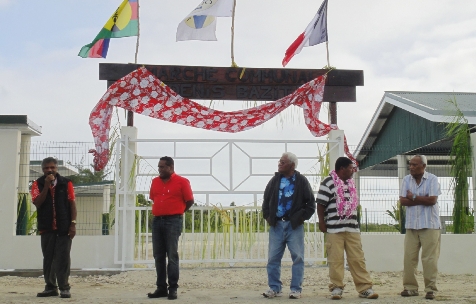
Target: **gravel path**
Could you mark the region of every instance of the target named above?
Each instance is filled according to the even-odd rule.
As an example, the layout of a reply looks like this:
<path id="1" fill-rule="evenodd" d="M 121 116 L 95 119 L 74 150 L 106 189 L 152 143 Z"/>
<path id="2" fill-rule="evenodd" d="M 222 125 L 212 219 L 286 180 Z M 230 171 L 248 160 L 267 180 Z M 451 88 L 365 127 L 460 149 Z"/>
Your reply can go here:
<path id="1" fill-rule="evenodd" d="M 280 298 L 266 299 L 260 295 L 267 289 L 267 277 L 265 267 L 234 268 L 187 267 L 183 266 L 181 273 L 178 303 L 205 303 L 209 304 L 228 303 L 267 303 L 271 301 L 282 303 L 293 301 L 301 303 L 334 303 L 329 297 L 327 286 L 328 281 L 327 276 L 329 270 L 325 267 L 306 267 L 302 298 L 298 300 L 292 300 L 287 297 L 291 270 L 289 266 L 283 266 L 282 276 L 284 296 Z M 78 303 L 150 303 L 167 301 L 167 299 L 148 299 L 146 293 L 155 290 L 155 270 L 140 270 L 125 272 L 117 275 L 107 276 L 70 277 L 72 299 L 48 298 L 36 298 L 36 293 L 43 290 L 43 278 L 0 277 L 0 303 L 61 303 L 65 302 Z M 350 273 L 346 270 L 346 279 L 347 285 L 343 299 L 337 303 L 429 303 L 422 296 L 406 298 L 400 296 L 402 276 L 401 272 L 371 273 L 374 283 L 374 289 L 380 296 L 378 300 L 360 299 L 354 289 Z M 439 291 L 436 301 L 440 303 L 476 303 L 476 281 L 474 276 L 468 275 L 450 275 L 440 274 L 438 281 Z M 422 278 L 420 273 L 419 280 L 422 285 Z"/>

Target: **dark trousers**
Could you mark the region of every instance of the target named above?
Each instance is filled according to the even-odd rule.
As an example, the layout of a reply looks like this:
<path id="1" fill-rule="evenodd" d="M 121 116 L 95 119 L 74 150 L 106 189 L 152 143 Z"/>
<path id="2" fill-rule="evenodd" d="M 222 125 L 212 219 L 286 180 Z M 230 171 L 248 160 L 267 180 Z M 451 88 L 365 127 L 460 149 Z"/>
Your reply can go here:
<path id="1" fill-rule="evenodd" d="M 170 216 L 154 217 L 152 231 L 153 252 L 157 276 L 156 284 L 158 289 L 166 290 L 168 286 L 170 291 L 178 289 L 179 271 L 178 241 L 182 231 L 183 220 L 182 216 L 174 215 L 176 216 Z M 167 257 L 168 263 L 165 262 Z M 168 285 L 166 281 L 168 277 Z"/>
<path id="2" fill-rule="evenodd" d="M 57 231 L 45 232 L 41 234 L 41 245 L 43 256 L 43 272 L 45 283 L 46 283 L 45 290 L 54 290 L 58 288 L 61 290 L 69 290 L 70 288 L 68 281 L 70 273 L 70 254 L 72 243 L 72 241 L 68 235 L 58 236 Z"/>

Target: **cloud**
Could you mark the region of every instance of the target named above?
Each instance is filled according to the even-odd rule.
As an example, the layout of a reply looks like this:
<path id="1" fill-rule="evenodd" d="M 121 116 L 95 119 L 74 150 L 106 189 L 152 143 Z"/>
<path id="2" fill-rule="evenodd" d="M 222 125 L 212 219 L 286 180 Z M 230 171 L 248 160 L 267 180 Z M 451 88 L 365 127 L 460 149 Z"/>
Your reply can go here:
<path id="1" fill-rule="evenodd" d="M 9 6 L 12 2 L 11 0 L 0 0 L 0 9 L 4 8 Z"/>
<path id="2" fill-rule="evenodd" d="M 365 86 L 357 88 L 357 103 L 338 103 L 338 126 L 345 131 L 350 144 L 357 145 L 385 91 L 393 90 L 434 91 L 474 91 L 476 84 L 474 73 L 476 66 L 476 3 L 472 0 L 452 1 L 411 0 L 389 1 L 362 0 L 357 1 L 335 0 L 329 2 L 328 18 L 330 63 L 338 68 L 364 70 Z M 98 62 L 134 62 L 136 37 L 131 37 L 111 40 L 108 59 L 83 59 L 76 56 L 80 48 L 91 41 L 112 12 L 113 1 L 85 0 L 85 5 L 57 4 L 56 12 L 41 11 L 49 30 L 26 41 L 22 35 L 13 33 L 0 43 L 0 103 L 4 112 L 29 115 L 35 123 L 44 126 L 42 140 L 73 140 L 92 141 L 88 124 L 89 113 L 107 88 L 105 81 L 98 80 Z M 235 24 L 235 61 L 239 66 L 279 68 L 286 49 L 305 28 L 318 9 L 320 2 L 308 0 L 293 2 L 282 0 L 261 0 L 257 1 L 238 1 Z M 179 7 L 172 1 L 141 1 L 141 33 L 138 63 L 165 65 L 231 66 L 231 18 L 219 18 L 217 29 L 218 42 L 191 41 L 175 42 L 176 25 L 197 5 L 197 0 L 182 0 Z M 301 118 L 302 113 L 288 113 L 252 130 L 236 134 L 219 133 L 175 125 L 135 114 L 135 122 L 141 137 L 268 138 L 313 138 Z M 288 68 L 320 68 L 327 64 L 325 44 L 306 48 L 289 63 Z M 15 7 L 20 11 L 4 20 L 14 28 L 23 31 L 36 26 L 34 15 L 21 7 Z M 60 22 L 52 15 L 58 12 L 68 13 Z M 0 8 L 15 3 L 11 1 L 0 0 Z M 231 102 L 233 109 L 244 107 L 241 102 Z M 2 47 L 16 45 L 14 50 L 2 52 Z M 94 12 L 87 13 L 89 5 L 95 5 Z M 28 6 L 26 2 L 15 2 L 17 6 Z M 123 109 L 118 111 L 124 124 Z M 326 121 L 326 113 L 322 113 L 321 118 Z M 88 20 L 82 20 L 86 13 Z"/>

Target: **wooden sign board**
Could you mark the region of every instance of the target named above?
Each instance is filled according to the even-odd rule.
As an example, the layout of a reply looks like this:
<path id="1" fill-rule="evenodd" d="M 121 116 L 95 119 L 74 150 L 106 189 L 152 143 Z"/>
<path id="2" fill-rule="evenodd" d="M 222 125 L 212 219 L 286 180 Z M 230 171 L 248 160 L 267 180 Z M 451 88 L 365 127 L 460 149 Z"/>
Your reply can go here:
<path id="1" fill-rule="evenodd" d="M 303 84 L 327 72 L 327 70 L 271 68 L 249 68 L 182 66 L 156 65 L 144 65 L 149 71 L 180 95 L 189 99 L 208 100 L 270 101 L 279 99 L 290 94 Z M 356 102 L 356 86 L 363 86 L 363 70 L 333 70 L 328 73 L 326 82 L 323 101 L 328 102 Z M 121 78 L 143 65 L 139 64 L 129 64 L 101 63 L 99 69 L 99 80 L 108 80 L 108 87 Z"/>

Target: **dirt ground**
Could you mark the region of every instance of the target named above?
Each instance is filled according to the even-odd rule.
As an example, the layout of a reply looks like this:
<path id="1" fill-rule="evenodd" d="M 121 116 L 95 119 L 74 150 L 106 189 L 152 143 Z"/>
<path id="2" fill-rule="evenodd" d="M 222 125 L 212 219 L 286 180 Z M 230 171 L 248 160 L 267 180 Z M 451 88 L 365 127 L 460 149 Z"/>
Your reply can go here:
<path id="1" fill-rule="evenodd" d="M 306 267 L 303 288 L 303 297 L 298 300 L 292 300 L 287 297 L 291 272 L 290 266 L 283 266 L 282 275 L 284 296 L 280 298 L 268 299 L 262 297 L 261 293 L 267 290 L 267 276 L 265 267 L 229 268 L 216 268 L 193 266 L 183 266 L 181 269 L 177 303 L 205 303 L 209 304 L 228 303 L 268 303 L 272 302 L 283 303 L 292 301 L 303 303 L 318 303 L 335 302 L 330 299 L 327 287 L 328 279 L 328 269 L 324 267 Z M 61 303 L 65 302 L 78 303 L 149 303 L 169 301 L 165 298 L 148 299 L 146 294 L 155 290 L 155 272 L 153 269 L 130 271 L 111 276 L 92 276 L 82 277 L 72 276 L 70 279 L 72 299 L 50 298 L 37 298 L 36 293 L 43 290 L 44 284 L 42 277 L 29 278 L 8 276 L 0 278 L 0 303 Z M 403 298 L 398 294 L 402 289 L 402 272 L 371 272 L 374 283 L 374 290 L 381 296 L 376 300 L 360 299 L 354 288 L 350 273 L 346 270 L 346 279 L 347 285 L 341 303 L 427 303 L 423 291 L 419 297 Z M 450 275 L 440 274 L 438 281 L 439 291 L 435 300 L 440 303 L 476 303 L 476 281 L 473 275 Z M 422 286 L 422 278 L 420 273 L 419 281 Z"/>

